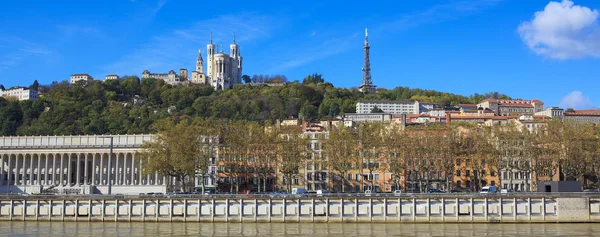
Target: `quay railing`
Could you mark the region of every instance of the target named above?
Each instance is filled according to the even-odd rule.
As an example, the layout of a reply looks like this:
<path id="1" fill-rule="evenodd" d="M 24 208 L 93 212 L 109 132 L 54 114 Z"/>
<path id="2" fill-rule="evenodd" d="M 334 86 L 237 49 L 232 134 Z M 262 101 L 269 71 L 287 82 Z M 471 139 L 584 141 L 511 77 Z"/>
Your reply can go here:
<path id="1" fill-rule="evenodd" d="M 42 199 L 51 200 L 118 200 L 141 199 L 309 199 L 332 198 L 343 199 L 366 198 L 448 198 L 459 198 L 461 199 L 472 198 L 543 198 L 591 197 L 600 198 L 600 192 L 581 192 L 559 193 L 524 192 L 522 193 L 491 194 L 469 193 L 404 193 L 400 194 L 386 193 L 369 194 L 345 193 L 311 194 L 216 194 L 161 194 L 139 195 L 103 195 L 99 194 L 77 195 L 21 195 L 17 194 L 5 195 L 7 194 L 0 195 L 0 200 L 38 200 Z"/>

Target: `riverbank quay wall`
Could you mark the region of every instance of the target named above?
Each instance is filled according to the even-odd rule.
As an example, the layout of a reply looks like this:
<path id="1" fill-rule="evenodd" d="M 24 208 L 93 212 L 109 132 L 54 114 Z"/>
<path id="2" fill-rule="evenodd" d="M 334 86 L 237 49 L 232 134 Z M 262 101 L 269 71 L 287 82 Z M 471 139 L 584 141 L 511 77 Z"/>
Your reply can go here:
<path id="1" fill-rule="evenodd" d="M 110 196 L 93 195 L 87 196 L 0 196 L 0 221 L 42 221 L 109 222 L 372 222 L 395 223 L 409 222 L 418 223 L 495 223 L 534 222 L 545 223 L 600 222 L 600 194 L 525 194 L 523 195 L 428 195 L 340 196 L 336 195 L 324 196 L 293 196 L 289 195 L 275 197 L 267 195 L 186 196 L 176 197 Z"/>

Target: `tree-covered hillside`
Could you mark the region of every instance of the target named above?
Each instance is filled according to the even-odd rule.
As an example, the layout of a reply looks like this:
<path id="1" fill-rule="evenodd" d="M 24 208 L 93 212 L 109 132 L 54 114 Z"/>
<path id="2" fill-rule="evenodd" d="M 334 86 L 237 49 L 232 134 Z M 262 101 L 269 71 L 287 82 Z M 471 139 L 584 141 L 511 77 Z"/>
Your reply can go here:
<path id="1" fill-rule="evenodd" d="M 415 100 L 431 102 L 441 105 L 454 105 L 460 103 L 477 103 L 487 97 L 506 97 L 497 93 L 489 93 L 485 95 L 475 94 L 468 97 L 449 93 L 403 87 L 391 89 L 378 89 L 375 94 L 364 95 L 355 89 L 337 88 L 327 82 L 318 74 L 313 74 L 306 77 L 301 83 L 297 81 L 280 85 L 252 83 L 234 86 L 231 90 L 215 92 L 212 87 L 201 85 L 178 86 L 174 87 L 156 79 L 140 79 L 134 76 L 125 77 L 120 80 L 94 81 L 86 85 L 82 84 L 69 85 L 66 81 L 38 87 L 42 95 L 37 101 L 17 101 L 10 98 L 0 98 L 0 135 L 52 135 L 150 133 L 156 132 L 152 126 L 156 121 L 169 117 L 206 117 L 204 118 L 262 121 L 298 117 L 304 119 L 313 119 L 331 117 L 355 112 L 355 103 L 360 100 Z"/>

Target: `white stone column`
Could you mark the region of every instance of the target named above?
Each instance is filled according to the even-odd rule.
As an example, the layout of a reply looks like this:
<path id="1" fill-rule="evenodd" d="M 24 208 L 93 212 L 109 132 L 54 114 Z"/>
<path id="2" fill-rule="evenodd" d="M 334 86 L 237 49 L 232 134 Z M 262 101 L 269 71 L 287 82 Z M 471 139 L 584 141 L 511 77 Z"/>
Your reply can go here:
<path id="1" fill-rule="evenodd" d="M 131 185 L 135 185 L 137 184 L 135 178 L 135 156 L 132 152 L 131 156 L 130 161 L 131 159 L 131 168 L 130 173 L 131 171 L 130 183 Z"/>
<path id="2" fill-rule="evenodd" d="M 41 169 L 42 165 L 41 164 L 41 154 L 37 154 L 37 185 L 41 185 L 41 180 L 42 180 L 41 178 L 42 174 Z"/>
<path id="3" fill-rule="evenodd" d="M 120 159 L 120 155 L 118 152 L 116 155 L 115 153 L 116 160 L 115 158 L 114 172 L 115 170 L 114 179 L 114 185 L 119 185 L 120 183 L 120 174 L 119 169 L 121 168 L 119 164 Z"/>
<path id="4" fill-rule="evenodd" d="M 48 185 L 49 177 L 48 175 L 49 171 L 49 162 L 48 155 L 50 155 L 46 153 L 45 155 L 44 153 L 44 163 L 45 161 L 44 170 L 44 185 Z"/>
<path id="5" fill-rule="evenodd" d="M 14 173 L 14 185 L 19 185 L 20 179 L 19 175 L 20 175 L 19 155 L 15 155 L 14 164 L 15 168 Z"/>
<path id="6" fill-rule="evenodd" d="M 27 167 L 28 169 L 26 162 L 27 160 L 26 155 L 22 155 L 22 169 L 21 184 L 26 184 L 27 180 L 26 181 L 27 173 Z"/>
<path id="7" fill-rule="evenodd" d="M 33 168 L 36 168 L 34 164 L 35 164 L 34 159 L 34 155 L 32 154 L 30 155 L 29 156 L 29 184 L 33 186 L 35 178 L 34 180 L 35 169 Z"/>
<path id="8" fill-rule="evenodd" d="M 144 181 L 143 171 L 142 167 L 143 169 L 143 159 L 140 159 L 138 165 L 138 173 L 139 183 L 137 184 L 142 185 L 144 184 L 143 180 Z"/>
<path id="9" fill-rule="evenodd" d="M 56 176 L 57 166 L 56 168 L 57 164 L 57 154 L 54 154 L 52 155 L 53 159 L 52 172 L 52 176 L 51 181 L 52 179 L 52 185 L 56 185 Z"/>
<path id="10" fill-rule="evenodd" d="M 68 165 L 67 166 L 67 184 L 69 187 L 73 183 L 72 176 L 71 174 L 73 170 L 72 163 L 72 154 L 69 154 L 67 158 Z"/>
<path id="11" fill-rule="evenodd" d="M 13 175 L 13 164 L 11 155 L 8 155 L 8 185 L 11 185 L 11 181 L 15 182 L 14 181 L 14 178 L 12 177 Z"/>
<path id="12" fill-rule="evenodd" d="M 147 183 L 145 184 L 150 185 L 151 183 L 151 178 L 152 174 L 148 174 L 146 175 Z"/>
<path id="13" fill-rule="evenodd" d="M 76 185 L 80 185 L 81 177 L 81 164 L 80 166 L 81 158 L 81 153 L 77 154 L 76 165 L 75 170 L 76 168 L 76 178 L 75 183 Z"/>
<path id="14" fill-rule="evenodd" d="M 104 158 L 103 160 L 103 154 L 100 154 L 99 169 L 99 185 L 103 185 L 104 183 L 103 184 L 104 178 L 103 169 L 104 167 L 103 162 Z"/>
<path id="15" fill-rule="evenodd" d="M 98 154 L 92 154 L 92 185 L 96 185 L 96 155 Z"/>
<path id="16" fill-rule="evenodd" d="M 159 176 L 157 172 L 155 172 L 154 175 L 154 184 L 157 185 L 158 185 L 158 182 Z"/>
<path id="17" fill-rule="evenodd" d="M 60 186 L 64 186 L 64 154 L 60 154 L 60 163 L 59 178 Z"/>
<path id="18" fill-rule="evenodd" d="M 5 155 L 1 154 L 0 155 L 0 185 L 5 185 L 5 181 L 4 183 L 5 177 L 5 171 L 4 173 L 5 165 L 5 158 L 4 160 Z"/>
<path id="19" fill-rule="evenodd" d="M 89 177 L 89 173 L 88 171 L 90 167 L 89 166 L 88 161 L 89 163 L 88 158 L 89 154 L 85 153 L 87 154 L 84 154 L 84 175 L 83 184 L 88 186 L 90 178 Z"/>

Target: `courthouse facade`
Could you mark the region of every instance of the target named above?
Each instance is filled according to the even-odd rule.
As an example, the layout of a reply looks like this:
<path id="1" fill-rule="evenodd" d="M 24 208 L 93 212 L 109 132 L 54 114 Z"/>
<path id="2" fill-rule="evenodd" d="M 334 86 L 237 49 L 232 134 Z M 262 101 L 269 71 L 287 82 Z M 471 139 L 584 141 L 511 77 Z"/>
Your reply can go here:
<path id="1" fill-rule="evenodd" d="M 136 156 L 142 144 L 153 139 L 153 135 L 113 135 L 113 149 L 112 170 L 108 170 L 110 139 L 106 136 L 35 136 L 13 137 L 0 137 L 0 193 L 36 193 L 45 192 L 83 194 L 106 194 L 108 190 L 108 181 L 112 181 L 112 194 L 135 194 L 153 192 L 166 192 L 170 186 L 175 185 L 174 179 L 155 174 L 146 174 L 141 170 L 143 160 Z"/>

